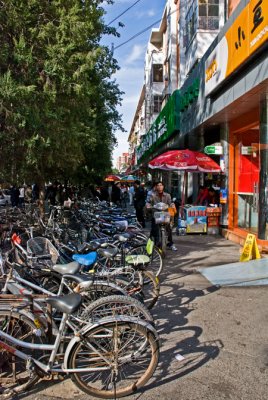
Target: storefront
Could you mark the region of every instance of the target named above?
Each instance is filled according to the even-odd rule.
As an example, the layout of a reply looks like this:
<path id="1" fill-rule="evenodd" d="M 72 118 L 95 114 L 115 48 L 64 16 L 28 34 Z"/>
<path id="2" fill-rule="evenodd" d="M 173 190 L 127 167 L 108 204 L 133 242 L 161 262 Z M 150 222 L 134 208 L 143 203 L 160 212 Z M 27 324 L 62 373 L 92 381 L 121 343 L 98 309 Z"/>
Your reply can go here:
<path id="1" fill-rule="evenodd" d="M 221 224 L 225 235 L 235 240 L 235 234 L 239 240 L 245 238 L 248 233 L 254 233 L 258 239 L 258 243 L 268 249 L 268 123 L 268 0 L 251 0 L 240 3 L 223 30 L 207 52 L 192 75 L 188 79 L 181 90 L 181 96 L 186 93 L 196 78 L 200 76 L 200 87 L 198 99 L 181 112 L 181 136 L 194 135 L 199 139 L 198 150 L 203 152 L 205 147 L 216 142 L 220 141 L 224 153 L 219 157 L 223 167 L 221 187 L 225 194 L 225 198 L 222 205 L 222 215 Z"/>

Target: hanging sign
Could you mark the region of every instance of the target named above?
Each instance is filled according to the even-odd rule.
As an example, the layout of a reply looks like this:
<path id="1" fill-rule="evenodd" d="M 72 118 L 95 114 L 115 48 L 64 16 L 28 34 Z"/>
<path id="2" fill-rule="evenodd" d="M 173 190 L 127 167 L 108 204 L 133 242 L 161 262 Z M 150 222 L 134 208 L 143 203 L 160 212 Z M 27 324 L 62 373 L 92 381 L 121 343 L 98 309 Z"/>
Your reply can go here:
<path id="1" fill-rule="evenodd" d="M 240 262 L 248 261 L 252 259 L 259 259 L 261 258 L 257 244 L 256 240 L 256 236 L 252 234 L 248 234 L 245 241 L 242 253 L 240 257 Z"/>
<path id="2" fill-rule="evenodd" d="M 223 147 L 219 145 L 209 145 L 211 146 L 206 146 L 204 149 L 205 154 L 218 155 L 222 155 L 223 153 Z"/>

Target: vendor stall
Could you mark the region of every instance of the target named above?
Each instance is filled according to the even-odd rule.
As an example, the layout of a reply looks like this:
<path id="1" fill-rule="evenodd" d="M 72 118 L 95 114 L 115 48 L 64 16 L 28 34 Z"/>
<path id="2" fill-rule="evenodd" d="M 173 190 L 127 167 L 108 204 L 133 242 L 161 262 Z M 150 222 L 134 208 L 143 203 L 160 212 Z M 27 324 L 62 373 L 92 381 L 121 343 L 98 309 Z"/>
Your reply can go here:
<path id="1" fill-rule="evenodd" d="M 192 205 L 184 204 L 185 195 L 184 191 L 188 172 L 215 173 L 221 173 L 221 168 L 217 163 L 205 154 L 199 152 L 186 149 L 187 150 L 171 150 L 151 160 L 148 166 L 153 169 L 184 171 L 185 172 L 183 193 L 181 206 L 179 210 L 178 225 L 177 231 L 179 234 L 192 233 L 211 233 L 216 232 L 219 225 L 219 214 L 220 216 L 219 208 L 214 209 L 214 213 L 210 211 L 210 208 L 203 205 Z"/>

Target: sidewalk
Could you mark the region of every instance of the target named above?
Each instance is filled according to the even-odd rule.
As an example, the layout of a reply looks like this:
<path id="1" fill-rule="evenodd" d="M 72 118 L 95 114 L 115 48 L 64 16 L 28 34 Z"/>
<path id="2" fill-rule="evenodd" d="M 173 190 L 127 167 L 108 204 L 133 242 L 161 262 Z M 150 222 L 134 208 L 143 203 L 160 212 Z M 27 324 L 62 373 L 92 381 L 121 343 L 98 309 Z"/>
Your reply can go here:
<path id="1" fill-rule="evenodd" d="M 162 343 L 160 362 L 155 375 L 143 390 L 132 396 L 126 398 L 130 400 L 173 400 L 177 399 L 190 400 L 263 400 L 267 398 L 268 381 L 267 362 L 268 339 L 267 324 L 267 286 L 241 287 L 222 287 L 214 285 L 197 271 L 203 267 L 209 268 L 220 265 L 238 262 L 240 246 L 227 240 L 220 236 L 198 235 L 175 236 L 174 241 L 178 248 L 177 252 L 169 251 L 165 260 L 164 270 L 161 276 L 161 296 L 153 311 L 157 327 Z M 44 382 L 35 386 L 32 392 L 17 398 L 27 400 L 56 400 L 60 399 L 81 400 L 92 400 L 93 398 L 82 393 L 68 379 L 63 382 Z"/>

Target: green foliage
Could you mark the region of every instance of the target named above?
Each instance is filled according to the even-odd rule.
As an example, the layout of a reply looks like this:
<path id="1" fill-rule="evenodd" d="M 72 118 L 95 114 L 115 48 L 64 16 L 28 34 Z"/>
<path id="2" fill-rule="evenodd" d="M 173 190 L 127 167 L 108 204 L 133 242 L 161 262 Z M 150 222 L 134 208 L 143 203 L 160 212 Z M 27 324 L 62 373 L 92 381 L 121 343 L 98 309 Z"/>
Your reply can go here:
<path id="1" fill-rule="evenodd" d="M 9 181 L 20 180 L 43 181 L 54 179 L 68 179 L 81 181 L 91 181 L 111 169 L 111 153 L 115 142 L 114 131 L 121 126 L 121 117 L 116 110 L 116 106 L 120 103 L 122 94 L 115 82 L 111 80 L 111 76 L 118 68 L 117 62 L 108 48 L 99 44 L 103 34 L 118 35 L 114 28 L 106 27 L 103 20 L 104 11 L 101 0 L 30 0 L 26 1 L 8 0 L 0 3 L 0 150 L 1 154 L 0 165 L 2 177 Z"/>

